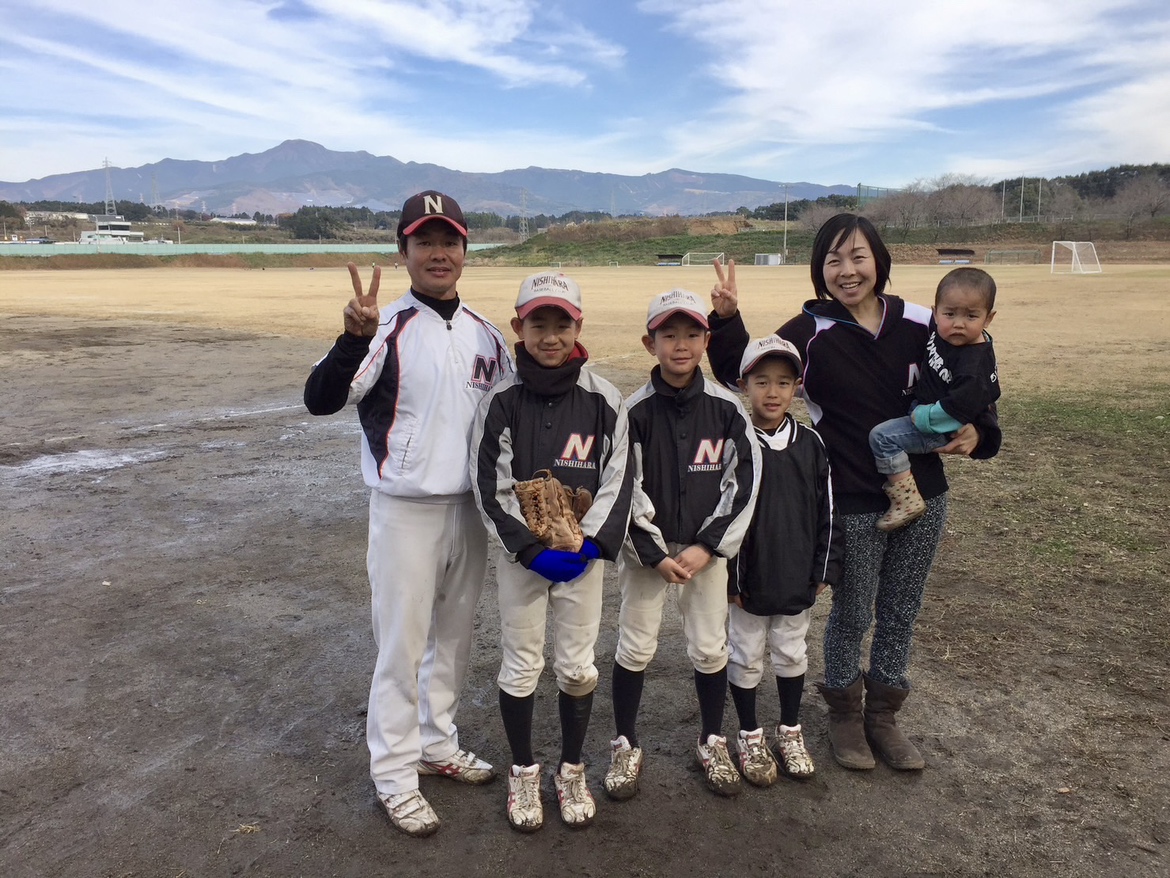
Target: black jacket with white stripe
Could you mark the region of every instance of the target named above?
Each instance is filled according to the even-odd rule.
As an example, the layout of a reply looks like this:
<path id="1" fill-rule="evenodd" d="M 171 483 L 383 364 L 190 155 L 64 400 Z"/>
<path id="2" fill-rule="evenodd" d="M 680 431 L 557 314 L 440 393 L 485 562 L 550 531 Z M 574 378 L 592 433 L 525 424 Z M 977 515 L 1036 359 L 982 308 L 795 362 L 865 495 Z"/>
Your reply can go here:
<path id="1" fill-rule="evenodd" d="M 827 453 L 818 433 L 787 416 L 773 434 L 757 428 L 754 432 L 762 452 L 762 475 L 754 515 L 738 555 L 729 564 L 728 597 L 740 596 L 744 610 L 759 616 L 798 614 L 814 604 L 818 584 L 823 581 L 831 586 L 838 584 L 844 548 L 843 536 L 832 499 L 832 478 Z"/>
<path id="2" fill-rule="evenodd" d="M 737 553 L 752 516 L 760 475 L 759 448 L 754 438 L 754 429 L 737 396 L 704 377 L 699 369 L 688 386 L 679 390 L 666 383 L 655 365 L 649 382 L 626 399 L 630 422 L 630 445 L 636 473 L 628 546 L 632 561 L 644 567 L 655 567 L 670 554 L 667 544 L 702 545 L 717 556 L 730 557 Z"/>
<path id="3" fill-rule="evenodd" d="M 620 392 L 608 381 L 584 367 L 589 355 L 579 343 L 568 361 L 560 367 L 544 368 L 520 345 L 516 346 L 517 371 L 492 389 L 480 404 L 471 437 L 471 466 L 473 490 L 488 529 L 519 562 L 527 566 L 544 548 L 528 529 L 513 490 L 514 483 L 532 478 L 537 471 L 547 469 L 568 488 L 586 488 L 593 494 L 593 505 L 580 522 L 585 536 L 597 543 L 603 558 L 615 561 L 623 543 L 630 515 L 633 473 L 628 464 L 628 418 Z"/>

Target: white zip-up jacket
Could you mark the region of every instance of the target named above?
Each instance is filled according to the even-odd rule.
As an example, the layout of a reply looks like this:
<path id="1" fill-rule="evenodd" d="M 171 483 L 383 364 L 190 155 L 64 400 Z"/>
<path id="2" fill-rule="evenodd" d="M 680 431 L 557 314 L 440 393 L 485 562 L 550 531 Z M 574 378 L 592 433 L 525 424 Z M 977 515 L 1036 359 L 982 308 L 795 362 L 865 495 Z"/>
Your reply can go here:
<path id="1" fill-rule="evenodd" d="M 364 481 L 371 488 L 396 497 L 437 500 L 464 496 L 471 491 L 469 460 L 471 429 L 479 402 L 498 381 L 515 370 L 502 334 L 488 320 L 460 304 L 449 320 L 409 293 L 380 310 L 379 330 L 371 340 L 343 333 L 328 354 L 314 366 L 305 387 L 305 404 L 312 414 L 332 414 L 348 404 L 356 404 L 362 429 L 361 462 Z"/>

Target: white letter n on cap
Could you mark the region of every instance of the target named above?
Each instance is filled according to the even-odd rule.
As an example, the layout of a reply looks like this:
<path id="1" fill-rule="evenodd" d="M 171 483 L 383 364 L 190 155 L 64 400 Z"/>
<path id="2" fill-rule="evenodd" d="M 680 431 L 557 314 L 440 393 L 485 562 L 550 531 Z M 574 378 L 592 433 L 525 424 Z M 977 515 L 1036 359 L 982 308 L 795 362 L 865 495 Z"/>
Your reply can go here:
<path id="1" fill-rule="evenodd" d="M 429 214 L 435 213 L 444 214 L 441 196 L 428 195 L 424 195 L 424 213 Z"/>

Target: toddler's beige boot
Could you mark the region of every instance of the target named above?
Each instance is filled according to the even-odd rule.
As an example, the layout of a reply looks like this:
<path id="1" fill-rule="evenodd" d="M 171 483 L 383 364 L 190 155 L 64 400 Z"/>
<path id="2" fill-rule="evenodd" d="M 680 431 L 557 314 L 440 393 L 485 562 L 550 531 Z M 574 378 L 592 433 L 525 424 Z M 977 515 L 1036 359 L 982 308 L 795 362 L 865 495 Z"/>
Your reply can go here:
<path id="1" fill-rule="evenodd" d="M 890 500 L 890 507 L 877 521 L 876 526 L 879 531 L 888 532 L 898 529 L 922 516 L 926 510 L 926 504 L 919 492 L 913 474 L 908 474 L 906 478 L 894 483 L 887 482 L 882 488 Z"/>

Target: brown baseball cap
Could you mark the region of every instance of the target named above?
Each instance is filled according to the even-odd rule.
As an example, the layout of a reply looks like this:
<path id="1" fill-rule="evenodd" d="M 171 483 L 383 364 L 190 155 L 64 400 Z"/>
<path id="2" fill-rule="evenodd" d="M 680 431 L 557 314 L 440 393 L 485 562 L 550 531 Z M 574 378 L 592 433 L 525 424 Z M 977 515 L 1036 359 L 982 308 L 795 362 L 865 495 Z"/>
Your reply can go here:
<path id="1" fill-rule="evenodd" d="M 435 190 L 426 190 L 407 199 L 403 205 L 397 231 L 397 237 L 411 236 L 422 224 L 432 220 L 441 220 L 446 222 L 462 236 L 467 237 L 466 222 L 462 211 L 455 199 Z"/>

